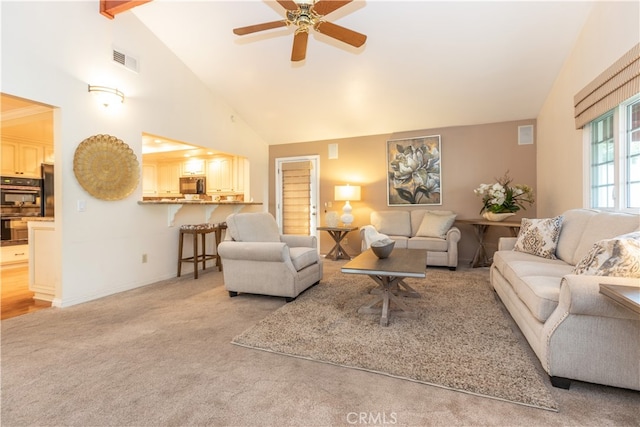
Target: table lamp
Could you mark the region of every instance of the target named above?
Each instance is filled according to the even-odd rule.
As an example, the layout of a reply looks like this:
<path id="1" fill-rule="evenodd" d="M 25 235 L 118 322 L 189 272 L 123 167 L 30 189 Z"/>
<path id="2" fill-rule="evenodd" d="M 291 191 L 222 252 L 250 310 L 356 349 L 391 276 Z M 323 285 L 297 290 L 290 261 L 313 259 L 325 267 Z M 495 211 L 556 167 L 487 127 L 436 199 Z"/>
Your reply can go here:
<path id="1" fill-rule="evenodd" d="M 359 201 L 361 197 L 361 186 L 355 186 L 345 185 L 343 186 L 335 186 L 335 195 L 334 199 L 337 201 L 344 201 L 346 202 L 343 208 L 343 213 L 340 218 L 342 222 L 346 227 L 352 224 L 354 218 L 352 214 L 352 208 L 349 201 Z"/>

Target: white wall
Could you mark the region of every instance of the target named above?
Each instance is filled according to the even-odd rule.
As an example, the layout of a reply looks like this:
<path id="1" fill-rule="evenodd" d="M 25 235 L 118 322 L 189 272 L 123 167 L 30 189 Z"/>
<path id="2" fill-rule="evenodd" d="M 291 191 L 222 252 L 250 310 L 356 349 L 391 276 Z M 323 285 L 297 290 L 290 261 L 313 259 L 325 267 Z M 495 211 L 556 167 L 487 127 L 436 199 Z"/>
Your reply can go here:
<path id="1" fill-rule="evenodd" d="M 142 192 L 140 185 L 132 195 L 121 201 L 102 201 L 94 198 L 80 187 L 73 172 L 73 160 L 76 147 L 85 139 L 96 134 L 108 134 L 118 137 L 132 148 L 141 162 L 141 134 L 145 132 L 245 156 L 249 159 L 251 167 L 251 195 L 257 201 L 268 201 L 268 147 L 219 96 L 212 93 L 128 11 L 110 20 L 98 14 L 99 2 L 1 2 L 2 57 L 1 92 L 59 107 L 55 114 L 56 226 L 61 232 L 61 289 L 57 290 L 55 305 L 67 306 L 176 276 L 178 227 L 169 227 L 167 207 L 138 205 Z M 87 91 L 88 83 L 116 87 L 125 92 L 126 100 L 119 111 L 110 113 L 97 104 Z M 179 212 L 179 222 L 221 221 L 232 211 L 223 206 L 206 219 L 201 208 L 185 208 Z M 114 46 L 140 60 L 140 73 L 136 74 L 111 61 L 111 53 Z M 76 212 L 77 200 L 86 200 L 86 212 Z M 148 263 L 141 263 L 142 253 L 148 254 Z"/>
<path id="2" fill-rule="evenodd" d="M 568 209 L 583 207 L 587 202 L 583 200 L 583 189 L 586 184 L 583 180 L 583 152 L 582 131 L 575 129 L 573 97 L 577 93 L 636 44 L 640 41 L 640 3 L 636 1 L 623 2 L 605 1 L 597 1 L 569 57 L 566 61 L 537 119 L 538 141 L 537 154 L 537 201 L 538 215 L 542 217 L 557 215 Z"/>

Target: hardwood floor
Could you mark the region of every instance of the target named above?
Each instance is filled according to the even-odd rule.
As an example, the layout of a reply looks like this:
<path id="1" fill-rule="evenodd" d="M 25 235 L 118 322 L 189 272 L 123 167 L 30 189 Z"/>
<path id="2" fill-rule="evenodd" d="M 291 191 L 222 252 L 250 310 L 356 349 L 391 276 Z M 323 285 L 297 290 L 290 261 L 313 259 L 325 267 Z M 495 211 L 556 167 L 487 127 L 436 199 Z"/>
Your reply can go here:
<path id="1" fill-rule="evenodd" d="M 34 293 L 28 290 L 28 266 L 5 269 L 0 270 L 1 286 L 1 295 L 0 318 L 3 320 L 50 307 L 51 303 L 43 301 L 33 300 Z"/>

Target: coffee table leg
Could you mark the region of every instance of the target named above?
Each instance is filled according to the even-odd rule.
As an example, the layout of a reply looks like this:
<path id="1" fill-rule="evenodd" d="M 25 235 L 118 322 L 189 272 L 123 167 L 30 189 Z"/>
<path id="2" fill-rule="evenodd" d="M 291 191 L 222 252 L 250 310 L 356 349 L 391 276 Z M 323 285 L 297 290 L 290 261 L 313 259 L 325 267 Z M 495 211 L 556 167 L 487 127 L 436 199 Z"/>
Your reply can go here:
<path id="1" fill-rule="evenodd" d="M 380 285 L 380 291 L 377 298 L 369 304 L 360 308 L 357 313 L 366 314 L 381 314 L 380 323 L 381 326 L 388 326 L 389 322 L 389 309 L 392 302 L 402 311 L 396 315 L 406 317 L 415 317 L 416 313 L 412 311 L 394 294 L 393 290 L 402 282 L 409 289 L 409 294 L 414 293 L 419 296 L 417 292 L 403 282 L 402 277 L 370 275 L 373 280 Z M 381 304 L 381 307 L 376 307 Z"/>
<path id="2" fill-rule="evenodd" d="M 391 294 L 387 291 L 386 290 L 383 294 L 383 302 L 381 315 L 380 324 L 382 326 L 388 326 L 389 322 L 389 317 L 388 313 L 389 307 L 389 299 L 390 301 L 389 294 Z"/>
<path id="3" fill-rule="evenodd" d="M 399 279 L 398 282 L 398 288 L 402 287 L 406 290 L 404 291 L 399 290 L 397 294 L 397 295 L 402 296 L 414 298 L 420 298 L 421 296 L 418 292 L 401 279 Z"/>

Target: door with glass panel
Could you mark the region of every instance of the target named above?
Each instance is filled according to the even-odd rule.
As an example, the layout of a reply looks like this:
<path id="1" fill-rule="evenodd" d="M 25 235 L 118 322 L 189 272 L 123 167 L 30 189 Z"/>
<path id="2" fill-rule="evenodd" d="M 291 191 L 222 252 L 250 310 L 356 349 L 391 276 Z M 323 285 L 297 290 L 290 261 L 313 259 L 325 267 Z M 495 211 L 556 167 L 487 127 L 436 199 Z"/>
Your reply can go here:
<path id="1" fill-rule="evenodd" d="M 317 235 L 318 178 L 319 156 L 304 156 L 302 157 L 282 158 L 276 159 L 276 217 L 281 233 L 286 234 L 309 235 Z"/>

